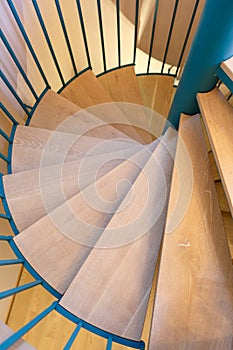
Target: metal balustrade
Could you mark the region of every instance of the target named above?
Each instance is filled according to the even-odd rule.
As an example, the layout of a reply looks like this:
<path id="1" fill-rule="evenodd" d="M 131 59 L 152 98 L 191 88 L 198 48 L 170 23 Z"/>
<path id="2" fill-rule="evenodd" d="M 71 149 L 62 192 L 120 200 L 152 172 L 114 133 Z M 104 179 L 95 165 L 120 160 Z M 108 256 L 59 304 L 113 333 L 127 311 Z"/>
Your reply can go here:
<path id="1" fill-rule="evenodd" d="M 54 311 L 59 313 L 66 317 L 76 325 L 64 348 L 66 350 L 70 349 L 81 328 L 83 328 L 100 336 L 107 340 L 106 350 L 111 350 L 114 342 L 131 348 L 144 350 L 145 346 L 144 342 L 138 342 L 111 334 L 77 318 L 57 303 L 62 296 L 43 280 L 25 259 L 18 249 L 13 240 L 13 237 L 10 232 L 7 236 L 1 235 L 0 240 L 8 243 L 15 254 L 17 258 L 8 260 L 0 260 L 0 266 L 22 264 L 30 273 L 35 278 L 34 282 L 5 291 L 0 291 L 0 299 L 13 295 L 27 289 L 41 285 L 58 299 L 22 328 L 16 332 L 0 345 L 1 350 L 7 349 L 49 314 Z M 26 115 L 26 120 L 25 125 L 29 125 L 34 112 L 45 93 L 50 89 L 50 83 L 31 43 L 30 36 L 26 31 L 14 4 L 14 0 L 6 0 L 7 3 L 26 46 L 44 83 L 44 88 L 42 92 L 38 93 L 27 75 L 3 31 L 1 29 L 0 36 L 5 47 L 12 59 L 18 72 L 20 73 L 34 98 L 35 102 L 32 106 L 28 106 L 12 85 L 4 72 L 0 71 L 0 77 L 5 85 Z M 92 67 L 84 18 L 80 0 L 76 0 L 77 10 L 79 20 L 87 59 L 87 67 L 80 71 L 78 71 L 73 49 L 59 0 L 54 0 L 59 19 L 67 47 L 70 59 L 70 66 L 74 74 L 66 82 L 56 52 L 56 50 L 52 43 L 37 1 L 31 0 L 38 19 L 47 45 L 60 80 L 61 85 L 57 92 L 60 92 L 81 74 Z M 151 63 L 153 46 L 156 39 L 155 31 L 158 13 L 159 0 L 156 0 L 154 7 L 153 21 L 151 32 L 147 34 L 150 39 L 148 59 L 146 66 L 146 74 L 161 74 L 170 75 L 175 78 L 178 76 L 181 64 L 191 31 L 200 1 L 196 0 L 192 15 L 180 54 L 177 66 L 174 73 L 169 70 L 165 72 L 166 61 L 178 7 L 179 0 L 176 0 L 173 12 L 167 41 L 163 59 L 161 71 L 151 72 Z M 120 67 L 122 62 L 121 58 L 122 50 L 121 41 L 123 40 L 120 29 L 121 23 L 121 0 L 116 0 L 117 45 L 118 62 L 118 66 L 110 69 L 107 66 L 105 47 L 105 41 L 103 27 L 103 14 L 101 4 L 101 0 L 96 0 L 98 12 L 98 19 L 101 44 L 103 66 L 104 70 L 100 75 Z M 0 157 L 7 165 L 8 173 L 11 173 L 11 155 L 14 136 L 18 123 L 16 119 L 4 105 L 0 102 L 0 106 L 3 116 L 12 124 L 10 136 L 4 130 L 0 129 L 0 137 L 2 137 L 8 146 L 8 154 L 0 153 Z M 9 221 L 14 234 L 18 233 L 17 228 L 11 216 L 6 200 L 1 175 L 0 180 L 0 195 L 5 213 L 0 213 L 0 219 Z M 140 0 L 135 0 L 135 16 L 132 61 L 127 65 L 135 65 L 137 53 L 137 46 L 139 22 Z"/>

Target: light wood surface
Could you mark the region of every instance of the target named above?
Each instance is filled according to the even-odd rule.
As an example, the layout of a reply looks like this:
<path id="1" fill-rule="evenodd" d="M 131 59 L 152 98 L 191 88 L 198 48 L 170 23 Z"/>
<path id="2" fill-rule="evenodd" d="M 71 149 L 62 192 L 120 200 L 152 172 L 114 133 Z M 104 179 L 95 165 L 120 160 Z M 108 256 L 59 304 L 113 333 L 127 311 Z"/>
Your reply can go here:
<path id="1" fill-rule="evenodd" d="M 174 81 L 173 77 L 167 76 L 149 75 L 151 76 L 143 75 L 137 77 L 141 94 L 143 98 L 143 103 L 147 108 L 145 113 L 146 113 L 150 131 L 156 137 L 162 134 L 167 118 L 169 110 L 173 97 L 175 90 L 174 86 L 173 88 Z"/>
<path id="2" fill-rule="evenodd" d="M 38 350 L 56 350 L 63 349 L 65 345 L 75 328 L 75 325 L 70 321 L 56 312 L 53 311 L 33 329 L 24 336 L 24 339 L 34 346 Z M 47 307 L 56 299 L 41 286 L 36 287 L 18 294 L 15 296 L 13 305 L 8 320 L 8 325 L 15 331 L 19 329 Z M 94 334 L 83 329 L 81 329 L 74 343 L 72 348 L 76 350 L 103 350 L 106 346 L 106 340 Z M 24 269 L 20 282 L 21 285 L 31 282 L 33 280 L 27 271 Z M 113 344 L 113 350 L 130 350 L 130 348 Z"/>
<path id="3" fill-rule="evenodd" d="M 221 63 L 221 67 L 223 71 L 227 74 L 232 81 L 233 81 L 233 55 L 232 57 L 225 61 Z"/>
<path id="4" fill-rule="evenodd" d="M 216 181 L 215 184 L 215 186 L 217 194 L 220 210 L 223 211 L 230 212 L 229 206 L 227 200 L 223 187 L 221 181 Z"/>
<path id="5" fill-rule="evenodd" d="M 114 127 L 140 142 L 144 141 L 130 124 L 123 112 L 121 110 L 114 101 L 108 92 L 102 85 L 90 69 L 79 76 L 61 92 L 62 96 L 85 109 L 98 118 L 102 120 L 108 124 L 114 125 Z"/>
<path id="6" fill-rule="evenodd" d="M 215 158 L 225 191 L 232 216 L 233 214 L 233 161 L 232 163 L 233 155 L 232 130 L 233 130 L 233 108 L 225 99 L 219 90 L 216 88 L 209 93 L 197 94 L 198 101 L 209 138 L 214 156 Z"/>
<path id="7" fill-rule="evenodd" d="M 166 216 L 167 201 L 170 187 L 170 180 L 173 164 L 171 155 L 174 151 L 176 143 L 176 132 L 170 128 L 162 139 L 133 185 L 133 196 L 130 201 L 127 195 L 121 204 L 119 211 L 114 215 L 72 283 L 61 300 L 62 306 L 83 319 L 99 327 L 118 335 L 133 339 L 139 340 L 141 336 L 158 255 Z M 155 158 L 161 168 L 162 172 L 155 168 Z M 127 289 L 122 287 L 127 285 Z"/>
<path id="8" fill-rule="evenodd" d="M 83 135 L 81 136 L 64 132 L 52 131 L 44 129 L 18 126 L 15 134 L 12 153 L 12 172 L 16 173 L 17 172 L 29 170 L 35 168 L 39 168 L 56 164 L 60 164 L 64 162 L 82 158 L 89 152 L 93 150 L 91 154 L 95 156 L 99 153 L 112 153 L 133 147 L 141 147 L 135 142 L 127 139 L 119 139 L 107 140 Z"/>
<path id="9" fill-rule="evenodd" d="M 220 180 L 220 176 L 218 171 L 215 159 L 212 151 L 210 151 L 208 152 L 210 164 L 213 176 L 213 179 L 216 181 Z"/>
<path id="10" fill-rule="evenodd" d="M 79 160 L 65 163 L 62 165 L 58 165 L 50 166 L 42 169 L 35 169 L 8 175 L 3 177 L 4 189 L 7 202 L 12 216 L 19 231 L 23 230 L 38 220 L 70 198 L 79 192 L 79 185 L 78 176 L 79 170 L 82 164 L 83 158 Z M 116 166 L 124 160 L 115 159 L 102 166 L 96 175 L 97 179 L 113 169 Z M 93 169 L 93 161 L 90 160 L 85 170 L 85 183 L 82 188 L 87 187 L 90 183 L 88 175 Z M 49 201 L 45 207 L 44 198 L 49 198 Z M 106 156 L 99 156 L 99 161 L 104 160 Z"/>
<path id="11" fill-rule="evenodd" d="M 146 143 L 150 143 L 152 140 L 151 136 L 149 133 L 149 127 L 147 119 L 143 109 L 139 107 L 132 108 L 129 104 L 130 103 L 143 106 L 143 102 L 136 75 L 133 66 L 127 66 L 114 70 L 99 77 L 98 79 L 105 89 L 111 96 L 113 100 L 121 103 L 118 105 L 120 109 L 121 108 L 125 115 L 132 125 L 136 126 L 138 132 L 145 141 Z"/>
<path id="12" fill-rule="evenodd" d="M 173 97 L 175 90 L 174 86 L 173 88 L 174 81 L 173 77 L 168 76 L 154 75 L 144 75 L 140 76 L 137 76 L 137 81 L 138 79 L 139 86 L 143 100 L 143 104 L 147 107 L 156 111 L 162 115 L 167 118 L 169 110 Z"/>
<path id="13" fill-rule="evenodd" d="M 190 202 L 181 222 L 174 230 L 167 232 L 168 222 L 174 207 L 178 189 L 177 184 L 179 174 L 175 171 L 173 176 L 168 211 L 168 220 L 166 226 L 161 259 L 149 349 L 172 349 L 179 350 L 183 349 L 202 350 L 211 349 L 215 350 L 222 349 L 231 350 L 233 342 L 233 273 L 228 246 L 225 234 L 220 210 L 218 206 L 217 198 L 200 121 L 199 116 L 181 116 L 179 132 L 187 147 L 192 161 L 194 179 Z M 177 152 L 176 158 L 180 151 L 180 142 L 178 139 Z"/>
<path id="14" fill-rule="evenodd" d="M 86 134 L 90 136 L 110 139 L 111 138 L 118 137 L 129 138 L 126 135 L 110 125 L 106 125 L 103 121 L 98 119 L 95 115 L 90 113 L 58 94 L 51 90 L 49 90 L 42 99 L 34 112 L 30 125 L 35 127 L 53 130 L 58 129 L 58 131 L 63 131 L 78 134 Z"/>
<path id="15" fill-rule="evenodd" d="M 73 197 L 15 237 L 15 241 L 21 252 L 41 276 L 57 290 L 63 294 L 92 249 L 93 244 L 97 241 L 104 228 L 110 220 L 113 214 L 120 204 L 127 192 L 125 186 L 119 191 L 117 191 L 117 184 L 125 179 L 133 184 L 145 163 L 150 155 L 146 147 L 139 152 L 116 167 L 105 175 Z M 151 148 L 156 147 L 158 141 L 155 141 Z M 92 202 L 95 195 L 97 196 L 97 201 Z"/>
<path id="16" fill-rule="evenodd" d="M 228 243 L 230 248 L 231 257 L 232 259 L 232 264 L 233 262 L 233 220 L 230 213 L 226 212 L 222 212 L 223 222 L 226 234 L 228 239 Z"/>
<path id="17" fill-rule="evenodd" d="M 10 337 L 13 333 L 13 331 L 6 325 L 1 321 L 0 322 L 0 349 L 1 347 L 1 343 Z M 30 345 L 22 340 L 18 340 L 14 345 L 9 348 L 12 350 L 33 350 L 34 348 Z"/>

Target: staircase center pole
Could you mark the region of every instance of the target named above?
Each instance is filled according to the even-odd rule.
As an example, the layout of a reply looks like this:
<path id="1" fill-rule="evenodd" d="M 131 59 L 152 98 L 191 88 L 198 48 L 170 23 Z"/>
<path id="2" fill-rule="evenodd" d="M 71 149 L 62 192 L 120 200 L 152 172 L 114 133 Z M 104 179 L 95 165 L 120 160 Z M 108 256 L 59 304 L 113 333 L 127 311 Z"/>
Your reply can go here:
<path id="1" fill-rule="evenodd" d="M 233 55 L 233 0 L 206 0 L 205 6 L 203 10 L 198 28 L 184 68 L 182 76 L 178 87 L 169 113 L 168 120 L 178 129 L 180 113 L 190 114 L 194 114 L 199 112 L 196 96 L 197 92 L 207 92 L 214 88 L 218 80 L 216 75 L 216 71 L 222 61 L 226 60 Z"/>

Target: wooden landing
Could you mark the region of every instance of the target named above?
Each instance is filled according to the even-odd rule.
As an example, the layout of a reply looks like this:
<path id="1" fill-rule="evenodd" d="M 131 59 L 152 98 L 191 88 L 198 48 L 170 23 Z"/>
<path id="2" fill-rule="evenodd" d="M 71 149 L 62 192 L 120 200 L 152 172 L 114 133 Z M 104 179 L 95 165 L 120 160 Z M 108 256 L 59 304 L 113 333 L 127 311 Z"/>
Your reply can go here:
<path id="1" fill-rule="evenodd" d="M 224 72 L 228 75 L 231 80 L 233 81 L 233 55 L 232 57 L 225 61 L 221 63 L 221 66 L 220 66 Z"/>
<path id="2" fill-rule="evenodd" d="M 90 69 L 79 76 L 61 92 L 62 96 L 85 109 L 98 118 L 103 121 L 114 126 L 114 127 L 140 142 L 143 142 L 143 140 L 135 130 L 131 125 L 130 127 L 130 122 L 108 93 Z"/>
<path id="3" fill-rule="evenodd" d="M 216 88 L 208 93 L 198 94 L 197 97 L 198 101 L 209 138 L 212 149 L 225 191 L 232 216 L 233 216 L 233 145 L 232 139 L 233 121 L 233 108 L 223 96 L 219 90 Z"/>
<path id="4" fill-rule="evenodd" d="M 118 139 L 108 140 L 82 135 L 81 137 L 78 135 L 62 132 L 53 131 L 44 129 L 18 126 L 14 138 L 12 154 L 12 173 L 29 170 L 35 168 L 39 168 L 56 164 L 61 164 L 64 162 L 80 159 L 87 155 L 87 153 L 92 151 L 92 156 L 105 153 L 112 153 L 122 151 L 122 152 L 131 147 L 140 148 L 140 145 L 132 140 L 124 139 Z M 99 148 L 94 148 L 98 146 L 99 144 Z"/>
<path id="5" fill-rule="evenodd" d="M 179 130 L 179 134 L 187 146 L 192 163 L 194 179 L 190 202 L 181 222 L 171 231 L 169 219 L 176 203 L 178 188 L 178 173 L 174 172 L 172 181 L 168 212 L 168 220 L 166 226 L 161 259 L 149 348 L 150 350 L 159 349 L 182 349 L 203 350 L 210 349 L 217 350 L 222 349 L 231 350 L 233 342 L 233 271 L 227 242 L 212 176 L 199 116 L 197 115 L 192 117 L 182 116 Z M 181 143 L 178 139 L 176 159 L 178 159 L 181 149 Z"/>
<path id="6" fill-rule="evenodd" d="M 13 333 L 13 331 L 6 325 L 1 321 L 0 322 L 0 350 L 1 348 L 1 343 L 10 337 Z M 10 347 L 11 350 L 31 350 L 36 349 L 30 345 L 22 340 L 20 338 L 20 340 L 16 342 L 13 346 Z"/>
<path id="7" fill-rule="evenodd" d="M 21 252 L 40 275 L 57 290 L 61 293 L 65 291 L 75 276 L 92 249 L 92 247 L 98 239 L 103 230 L 127 193 L 124 187 L 116 193 L 117 183 L 126 178 L 133 184 L 144 165 L 150 155 L 147 148 L 143 149 L 130 158 L 125 161 L 63 204 L 22 232 L 17 236 L 14 239 Z M 91 202 L 96 192 L 103 201 Z M 152 149 L 157 146 L 157 141 L 151 145 Z"/>
<path id="8" fill-rule="evenodd" d="M 62 131 L 69 132 L 67 133 L 84 134 L 89 136 L 109 139 L 114 138 L 129 138 L 124 133 L 109 125 L 106 125 L 103 120 L 98 119 L 95 115 L 90 113 L 51 90 L 49 90 L 42 99 L 34 112 L 30 125 L 39 128 Z"/>
<path id="9" fill-rule="evenodd" d="M 152 139 L 149 133 L 149 128 L 148 121 L 145 114 L 143 109 L 139 107 L 135 108 L 128 103 L 143 106 L 143 102 L 137 78 L 133 66 L 127 66 L 114 70 L 99 77 L 98 79 L 105 89 L 110 95 L 114 101 L 122 103 L 118 105 L 122 110 L 126 116 L 129 121 L 134 125 L 138 127 L 137 131 L 148 144 Z"/>
<path id="10" fill-rule="evenodd" d="M 141 336 L 158 255 L 165 222 L 168 196 L 170 187 L 170 180 L 173 164 L 171 154 L 174 154 L 176 142 L 176 132 L 170 129 L 162 139 L 132 187 L 133 195 L 128 205 L 129 196 L 125 197 L 118 211 L 113 217 L 97 242 L 95 247 L 90 254 L 61 300 L 61 305 L 79 317 L 101 328 L 118 335 L 132 339 L 139 340 Z M 158 163 L 162 173 L 155 166 L 155 158 Z"/>

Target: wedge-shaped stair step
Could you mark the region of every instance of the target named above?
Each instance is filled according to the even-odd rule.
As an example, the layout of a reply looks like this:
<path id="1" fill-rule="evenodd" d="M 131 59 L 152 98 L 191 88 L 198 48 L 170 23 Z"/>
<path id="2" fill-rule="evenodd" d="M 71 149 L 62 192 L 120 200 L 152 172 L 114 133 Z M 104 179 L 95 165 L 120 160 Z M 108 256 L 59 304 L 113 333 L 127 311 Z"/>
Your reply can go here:
<path id="1" fill-rule="evenodd" d="M 108 92 L 107 92 L 90 69 L 79 76 L 64 89 L 61 93 L 62 96 L 83 108 L 85 108 L 92 114 L 109 124 L 113 124 L 114 127 L 140 142 L 141 140 L 143 143 L 143 139 L 131 125 L 130 127 L 130 123 L 124 114 L 114 101 Z M 151 138 L 150 140 L 145 143 L 151 142 Z"/>
<path id="2" fill-rule="evenodd" d="M 144 146 L 139 144 L 126 148 L 123 143 L 119 143 L 118 147 L 109 139 L 103 146 L 101 150 L 102 154 L 96 154 L 95 150 L 93 151 L 95 154 L 89 157 L 84 156 L 77 160 L 70 162 L 61 163 L 56 165 L 26 171 L 8 175 L 3 177 L 4 191 L 11 214 L 19 231 L 23 230 L 60 205 L 80 191 L 80 180 L 82 189 L 83 189 L 124 161 L 132 156 L 144 148 Z M 81 180 L 79 177 L 79 171 L 81 171 Z M 112 152 L 109 151 L 112 146 Z"/>
<path id="3" fill-rule="evenodd" d="M 138 105 L 143 105 L 141 93 L 139 87 L 137 78 L 133 66 L 128 66 L 117 69 L 105 74 L 100 76 L 98 79 L 104 87 L 106 91 L 108 91 L 114 101 L 119 102 L 124 102 L 123 104 L 119 104 L 119 106 L 122 110 L 127 118 L 134 126 L 138 127 L 137 131 L 145 141 L 147 143 L 151 142 L 152 140 L 150 133 L 148 132 L 149 128 L 148 122 L 146 118 L 146 115 L 143 109 L 138 107 L 137 106 Z M 129 103 L 137 105 L 133 106 L 130 106 Z"/>
<path id="4" fill-rule="evenodd" d="M 6 325 L 1 321 L 0 322 L 0 350 L 1 348 L 1 343 L 2 343 L 10 337 L 13 333 L 13 331 Z M 32 346 L 20 339 L 14 345 L 9 348 L 11 350 L 32 350 L 34 349 Z"/>
<path id="5" fill-rule="evenodd" d="M 93 149 L 92 155 L 95 155 L 99 153 L 105 153 L 118 151 L 133 147 L 141 147 L 136 141 L 125 139 L 118 139 L 108 140 L 82 135 L 83 136 L 72 134 L 22 126 L 18 126 L 14 138 L 12 154 L 12 172 L 14 173 L 42 167 L 82 158 Z"/>
<path id="6" fill-rule="evenodd" d="M 175 90 L 174 87 L 174 79 L 172 76 L 160 75 L 138 75 L 137 78 L 144 105 L 149 108 L 154 110 L 161 114 L 165 117 L 167 117 L 172 100 L 173 95 Z"/>
<path id="7" fill-rule="evenodd" d="M 35 127 L 53 130 L 57 129 L 62 131 L 79 134 L 86 134 L 89 136 L 104 138 L 108 139 L 118 137 L 128 138 L 128 136 L 116 129 L 116 128 L 106 124 L 103 120 L 98 119 L 95 115 L 90 113 L 60 95 L 51 90 L 49 90 L 42 99 L 34 112 L 30 125 Z"/>
<path id="8" fill-rule="evenodd" d="M 129 192 L 122 202 L 118 210 L 111 219 L 98 241 L 70 286 L 67 290 L 60 302 L 62 306 L 74 314 L 96 326 L 118 335 L 137 340 L 141 337 L 151 287 L 165 222 L 171 175 L 173 167 L 173 159 L 176 143 L 176 131 L 170 129 L 164 136 L 135 182 L 132 187 L 132 193 Z"/>
<path id="9" fill-rule="evenodd" d="M 119 165 L 105 175 L 60 206 L 15 237 L 15 241 L 21 252 L 43 278 L 57 290 L 61 293 L 65 291 L 77 273 L 104 229 L 128 192 L 129 188 L 134 182 L 153 150 L 158 145 L 156 141 Z M 118 183 L 126 179 L 127 181 L 120 189 L 116 187 Z"/>
<path id="10" fill-rule="evenodd" d="M 229 251 L 217 198 L 199 115 L 190 117 L 186 116 L 181 117 L 175 162 L 181 158 L 179 170 L 191 175 L 193 170 L 193 185 L 190 192 L 191 198 L 180 222 L 176 222 L 171 219 L 176 203 L 176 199 L 179 193 L 178 177 L 182 175 L 178 171 L 173 174 L 166 226 L 159 272 L 149 347 L 150 350 L 158 349 L 181 349 L 204 350 L 208 349 L 217 350 L 222 349 L 231 350 L 233 342 L 233 271 Z M 193 169 L 183 169 L 181 154 L 182 147 L 181 138 L 187 146 Z"/>
<path id="11" fill-rule="evenodd" d="M 217 88 L 208 93 L 198 94 L 197 96 L 202 115 L 210 141 L 212 149 L 225 191 L 232 216 L 233 216 L 233 152 L 232 141 L 233 119 L 233 107 L 228 102 Z"/>

